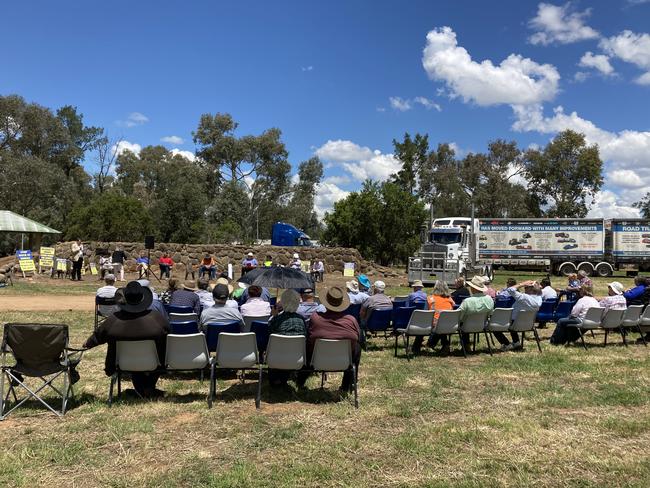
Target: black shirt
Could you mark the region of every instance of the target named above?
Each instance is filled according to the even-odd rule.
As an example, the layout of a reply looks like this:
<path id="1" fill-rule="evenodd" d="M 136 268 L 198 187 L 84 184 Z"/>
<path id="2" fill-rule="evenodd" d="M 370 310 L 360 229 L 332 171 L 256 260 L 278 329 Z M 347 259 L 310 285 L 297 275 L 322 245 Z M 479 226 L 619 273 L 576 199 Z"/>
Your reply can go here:
<path id="1" fill-rule="evenodd" d="M 113 252 L 111 259 L 112 263 L 117 264 L 123 264 L 125 259 L 125 255 L 124 251 L 119 251 L 117 250 Z"/>

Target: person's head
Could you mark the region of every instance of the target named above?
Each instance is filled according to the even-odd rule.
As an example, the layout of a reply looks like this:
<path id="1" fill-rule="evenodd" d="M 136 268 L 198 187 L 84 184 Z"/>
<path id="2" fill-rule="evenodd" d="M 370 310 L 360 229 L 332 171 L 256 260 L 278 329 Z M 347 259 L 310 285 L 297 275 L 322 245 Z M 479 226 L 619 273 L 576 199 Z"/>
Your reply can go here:
<path id="1" fill-rule="evenodd" d="M 539 283 L 537 282 L 532 282 L 524 287 L 524 293 L 530 295 L 541 295 L 541 287 Z"/>
<path id="2" fill-rule="evenodd" d="M 296 291 L 291 289 L 288 289 L 283 292 L 280 298 L 280 302 L 282 306 L 283 311 L 291 313 L 295 313 L 299 307 L 300 301 L 300 297 Z"/>
<path id="3" fill-rule="evenodd" d="M 214 287 L 212 292 L 215 303 L 220 304 L 225 304 L 228 299 L 229 293 L 229 288 L 225 285 L 220 283 Z"/>
<path id="4" fill-rule="evenodd" d="M 455 281 L 455 289 L 459 289 L 464 287 L 465 286 L 465 282 L 464 278 L 460 277 L 458 277 Z"/>
<path id="5" fill-rule="evenodd" d="M 578 276 L 576 273 L 570 273 L 567 277 L 567 278 L 569 281 L 573 281 L 577 280 Z"/>
<path id="6" fill-rule="evenodd" d="M 248 294 L 250 298 L 257 298 L 261 297 L 262 291 L 261 287 L 260 287 L 256 285 L 251 285 L 248 289 Z"/>
<path id="7" fill-rule="evenodd" d="M 210 255 L 209 253 L 205 253 L 204 255 L 204 259 L 208 260 L 210 259 Z"/>
<path id="8" fill-rule="evenodd" d="M 178 290 L 180 287 L 180 282 L 178 279 L 174 278 L 170 278 L 168 281 L 168 289 L 172 291 Z"/>
<path id="9" fill-rule="evenodd" d="M 328 289 L 326 293 L 322 298 L 322 303 L 328 311 L 335 312 L 343 312 L 349 307 L 350 303 L 349 295 L 343 287 L 335 286 Z"/>
<path id="10" fill-rule="evenodd" d="M 299 259 L 299 255 L 298 253 L 294 253 L 293 255 L 293 259 L 297 260 Z"/>
<path id="11" fill-rule="evenodd" d="M 196 291 L 196 282 L 195 282 L 192 280 L 188 280 L 183 283 L 183 287 L 185 290 L 192 291 Z"/>
<path id="12" fill-rule="evenodd" d="M 116 245 L 116 246 L 115 250 L 118 251 L 122 251 L 122 246 L 120 245 Z"/>
<path id="13" fill-rule="evenodd" d="M 374 293 L 377 294 L 383 294 L 385 290 L 386 286 L 384 282 L 380 280 L 376 280 L 374 284 Z"/>
<path id="14" fill-rule="evenodd" d="M 582 270 L 579 270 L 577 274 L 579 279 L 583 279 L 587 277 L 587 274 L 585 270 L 581 269 Z"/>
<path id="15" fill-rule="evenodd" d="M 314 290 L 310 288 L 307 288 L 302 290 L 301 294 L 301 298 L 303 302 L 313 302 L 314 300 Z"/>
<path id="16" fill-rule="evenodd" d="M 641 276 L 636 276 L 634 282 L 636 286 L 645 286 L 646 282 L 646 278 Z"/>
<path id="17" fill-rule="evenodd" d="M 138 281 L 131 281 L 123 288 L 117 290 L 116 295 L 118 306 L 122 311 L 133 313 L 138 313 L 146 311 L 153 301 L 153 296 L 150 289 L 142 286 Z"/>
<path id="18" fill-rule="evenodd" d="M 412 285 L 413 290 L 415 291 L 422 290 L 422 289 L 424 286 L 421 280 L 415 280 Z"/>
<path id="19" fill-rule="evenodd" d="M 349 292 L 354 293 L 358 293 L 359 291 L 359 287 L 358 283 L 354 278 L 353 280 L 346 282 L 346 287 Z"/>
<path id="20" fill-rule="evenodd" d="M 542 286 L 543 288 L 551 286 L 551 282 L 550 278 L 546 277 L 540 281 L 541 288 Z"/>
<path id="21" fill-rule="evenodd" d="M 113 286 L 116 280 L 116 278 L 114 274 L 110 274 L 110 273 L 105 275 L 104 280 L 107 286 Z"/>
<path id="22" fill-rule="evenodd" d="M 359 275 L 358 280 L 359 286 L 361 291 L 366 291 L 370 289 L 371 285 L 370 279 L 364 274 L 360 274 L 362 275 Z"/>
<path id="23" fill-rule="evenodd" d="M 437 280 L 434 285 L 432 293 L 434 296 L 449 297 L 450 297 L 451 294 L 448 286 L 444 281 L 438 280 Z"/>
<path id="24" fill-rule="evenodd" d="M 163 255 L 162 256 L 166 258 L 170 256 L 169 255 L 167 252 L 163 252 Z"/>
<path id="25" fill-rule="evenodd" d="M 140 256 L 143 257 L 146 255 L 145 251 L 143 250 L 140 251 Z"/>
<path id="26" fill-rule="evenodd" d="M 81 244 L 81 239 L 80 238 L 76 238 L 76 242 L 79 244 Z"/>
<path id="27" fill-rule="evenodd" d="M 623 285 L 619 282 L 615 282 L 608 283 L 608 292 L 609 296 L 619 295 L 623 295 L 624 289 Z"/>
<path id="28" fill-rule="evenodd" d="M 488 290 L 484 283 L 482 277 L 478 276 L 474 276 L 468 283 L 467 281 L 468 288 L 471 294 L 475 294 L 484 293 Z"/>
<path id="29" fill-rule="evenodd" d="M 247 258 L 250 259 L 252 259 L 254 256 L 253 252 L 248 252 L 247 254 Z"/>
<path id="30" fill-rule="evenodd" d="M 201 278 L 197 280 L 197 286 L 199 290 L 208 290 L 209 284 L 209 280 L 208 280 L 204 278 Z"/>
<path id="31" fill-rule="evenodd" d="M 592 285 L 584 284 L 580 286 L 579 294 L 583 297 L 588 296 L 593 296 L 593 289 Z"/>
<path id="32" fill-rule="evenodd" d="M 508 278 L 506 282 L 507 287 L 509 288 L 514 286 L 518 283 L 517 282 L 514 278 Z"/>

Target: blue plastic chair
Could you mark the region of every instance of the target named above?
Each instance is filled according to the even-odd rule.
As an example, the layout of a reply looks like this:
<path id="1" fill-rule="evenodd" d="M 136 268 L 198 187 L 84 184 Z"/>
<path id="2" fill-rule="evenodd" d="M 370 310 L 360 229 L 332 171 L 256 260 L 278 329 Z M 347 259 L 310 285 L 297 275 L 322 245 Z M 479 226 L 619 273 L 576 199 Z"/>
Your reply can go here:
<path id="1" fill-rule="evenodd" d="M 512 308 L 507 306 L 510 300 L 510 297 L 497 297 L 494 302 L 494 308 Z"/>
<path id="2" fill-rule="evenodd" d="M 199 332 L 198 325 L 197 321 L 180 321 L 176 322 L 170 322 L 170 334 L 193 334 Z"/>
<path id="3" fill-rule="evenodd" d="M 359 323 L 360 319 L 361 304 L 350 304 L 348 308 L 343 312 L 347 315 L 352 315 Z"/>
<path id="4" fill-rule="evenodd" d="M 393 312 L 393 308 L 385 308 L 383 309 L 377 309 L 373 310 L 366 324 L 366 330 L 370 332 L 386 331 L 386 330 L 390 329 Z"/>
<path id="5" fill-rule="evenodd" d="M 192 307 L 186 306 L 165 305 L 165 309 L 166 309 L 168 314 L 171 313 L 194 313 L 195 311 Z"/>
<path id="6" fill-rule="evenodd" d="M 397 309 L 393 309 L 393 332 L 395 332 L 399 329 L 405 329 L 409 323 L 412 313 L 417 309 L 413 305 L 408 307 L 398 307 Z"/>
<path id="7" fill-rule="evenodd" d="M 425 301 L 421 300 L 418 300 L 410 302 L 409 306 L 414 307 L 415 307 L 415 310 L 427 310 L 428 308 L 428 303 Z"/>
<path id="8" fill-rule="evenodd" d="M 230 333 L 240 333 L 240 324 L 237 320 L 232 322 L 224 323 L 210 323 L 206 324 L 206 340 L 209 352 L 215 352 L 217 347 L 219 334 L 223 332 Z"/>
<path id="9" fill-rule="evenodd" d="M 536 318 L 537 323 L 544 323 L 553 321 L 554 312 L 557 304 L 557 299 L 550 299 L 548 300 L 544 300 L 537 313 Z"/>
<path id="10" fill-rule="evenodd" d="M 269 338 L 269 326 L 268 322 L 264 321 L 252 321 L 250 332 L 256 333 L 257 348 L 260 355 L 263 356 L 266 350 L 268 344 Z"/>
<path id="11" fill-rule="evenodd" d="M 277 297 L 270 297 L 269 299 L 269 303 L 271 307 L 272 307 L 276 306 L 277 302 Z"/>
<path id="12" fill-rule="evenodd" d="M 560 319 L 565 318 L 569 316 L 573 307 L 576 303 L 576 301 L 562 301 L 558 303 L 557 307 L 554 312 L 552 322 L 556 322 Z"/>

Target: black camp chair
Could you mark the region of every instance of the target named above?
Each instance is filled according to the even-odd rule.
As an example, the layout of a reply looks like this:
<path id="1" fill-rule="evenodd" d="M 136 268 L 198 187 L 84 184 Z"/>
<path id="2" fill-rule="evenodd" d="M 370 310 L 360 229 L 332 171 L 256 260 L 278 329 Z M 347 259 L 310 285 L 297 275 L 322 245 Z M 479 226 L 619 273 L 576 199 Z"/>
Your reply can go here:
<path id="1" fill-rule="evenodd" d="M 95 301 L 95 306 L 94 329 L 96 330 L 99 326 L 104 321 L 114 313 L 119 310 L 116 297 L 111 297 L 109 298 L 96 296 Z"/>
<path id="2" fill-rule="evenodd" d="M 0 374 L 0 421 L 31 398 L 38 400 L 52 412 L 59 416 L 64 416 L 69 398 L 73 398 L 73 391 L 70 379 L 72 370 L 80 361 L 84 350 L 68 348 L 69 334 L 67 325 L 53 324 L 28 324 L 13 323 L 5 325 L 1 349 L 2 360 Z M 38 393 L 49 387 L 62 399 L 61 409 L 57 410 L 47 403 Z M 29 387 L 25 378 L 38 378 L 43 384 Z M 61 390 L 53 384 L 59 376 L 63 376 L 63 386 Z M 20 386 L 29 394 L 20 400 L 17 395 Z M 15 364 L 11 365 L 7 363 L 9 354 L 14 356 Z M 9 396 L 13 396 L 14 404 L 10 405 Z M 5 394 L 5 379 L 9 385 Z"/>

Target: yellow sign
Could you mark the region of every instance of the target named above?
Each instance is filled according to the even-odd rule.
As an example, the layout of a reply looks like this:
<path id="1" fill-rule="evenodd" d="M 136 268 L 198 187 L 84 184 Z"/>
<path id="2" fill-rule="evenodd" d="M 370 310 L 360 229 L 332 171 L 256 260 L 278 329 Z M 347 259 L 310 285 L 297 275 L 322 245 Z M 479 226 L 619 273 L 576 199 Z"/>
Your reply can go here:
<path id="1" fill-rule="evenodd" d="M 95 263 L 90 263 L 90 270 L 92 275 L 97 275 L 98 273 L 98 271 Z"/>
<path id="2" fill-rule="evenodd" d="M 303 272 L 310 273 L 311 269 L 311 261 L 302 261 L 301 264 L 301 269 Z"/>
<path id="3" fill-rule="evenodd" d="M 344 263 L 344 265 L 343 276 L 348 277 L 354 277 L 354 263 Z"/>
<path id="4" fill-rule="evenodd" d="M 22 272 L 35 272 L 36 268 L 35 269 L 35 264 L 33 259 L 20 259 L 19 262 L 20 268 Z"/>
<path id="5" fill-rule="evenodd" d="M 57 271 L 63 271 L 63 272 L 67 271 L 67 263 L 65 259 L 56 259 L 57 263 L 56 267 Z"/>
<path id="6" fill-rule="evenodd" d="M 40 256 L 39 261 L 39 265 L 42 267 L 48 267 L 50 268 L 54 266 L 54 261 L 55 249 L 50 247 L 41 247 L 39 253 Z"/>

